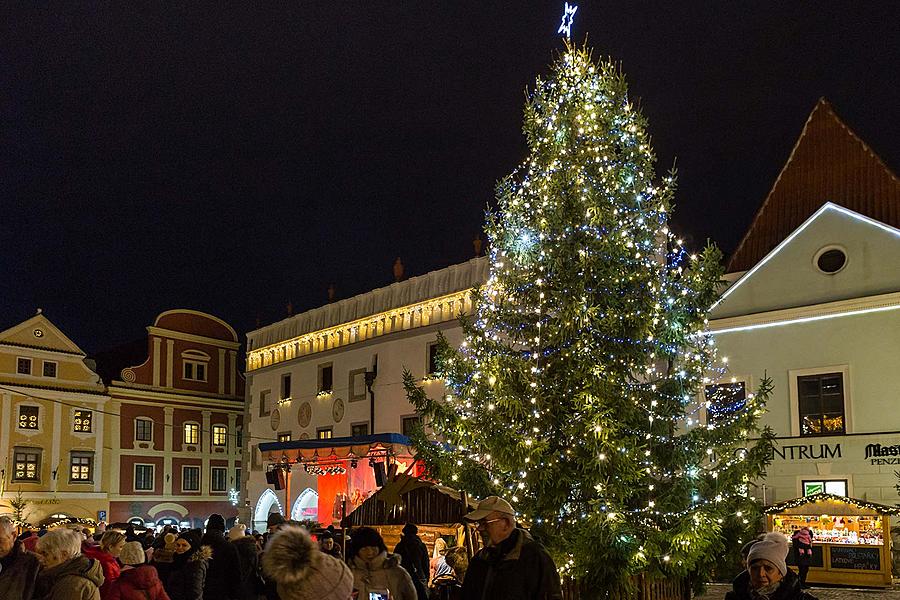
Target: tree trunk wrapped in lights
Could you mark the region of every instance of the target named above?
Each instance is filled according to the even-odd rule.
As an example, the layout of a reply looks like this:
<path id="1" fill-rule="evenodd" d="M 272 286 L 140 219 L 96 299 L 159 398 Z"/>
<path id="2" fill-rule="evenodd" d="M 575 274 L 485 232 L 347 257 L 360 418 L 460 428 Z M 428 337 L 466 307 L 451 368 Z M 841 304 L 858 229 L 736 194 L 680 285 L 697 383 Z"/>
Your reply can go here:
<path id="1" fill-rule="evenodd" d="M 764 380 L 756 395 L 730 405 L 713 405 L 714 423 L 707 425 L 705 403 L 698 401 L 703 384 L 719 380 L 726 372 L 709 336 L 703 335 L 708 309 L 718 296 L 721 254 L 713 246 L 691 256 L 668 228 L 675 185 L 673 173 L 657 181 L 646 121 L 628 99 L 625 78 L 612 62 L 595 62 L 587 50 L 568 45 L 546 80 L 539 79 L 526 105 L 524 129 L 530 151 L 522 165 L 497 185 L 497 208 L 487 216 L 491 266 L 488 281 L 474 292 L 475 312 L 463 319 L 464 340 L 458 350 L 440 339 L 439 359 L 449 394 L 431 399 L 407 372 L 407 395 L 446 444 L 429 443 L 417 432 L 418 451 L 434 478 L 481 496 L 496 494 L 508 499 L 565 572 L 598 593 L 627 584 L 632 575 L 689 576 L 701 582 L 726 546 L 738 544 L 739 534 L 752 520 L 756 507 L 747 485 L 762 473 L 771 449 L 771 433 L 756 426 L 771 384 Z"/>

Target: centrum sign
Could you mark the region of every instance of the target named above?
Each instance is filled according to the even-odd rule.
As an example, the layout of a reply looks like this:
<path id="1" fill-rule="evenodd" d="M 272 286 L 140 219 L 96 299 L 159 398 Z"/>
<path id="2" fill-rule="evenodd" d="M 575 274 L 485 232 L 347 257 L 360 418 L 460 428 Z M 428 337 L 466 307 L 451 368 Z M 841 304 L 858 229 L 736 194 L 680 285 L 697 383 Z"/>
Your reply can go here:
<path id="1" fill-rule="evenodd" d="M 820 460 L 834 458 L 841 458 L 841 443 L 835 444 L 818 444 L 788 445 L 773 448 L 773 453 L 772 458 L 779 458 L 785 460 Z"/>
<path id="2" fill-rule="evenodd" d="M 900 464 L 900 445 L 886 446 L 879 444 L 868 444 L 865 449 L 865 459 L 871 461 L 872 466 L 883 465 L 896 465 Z"/>

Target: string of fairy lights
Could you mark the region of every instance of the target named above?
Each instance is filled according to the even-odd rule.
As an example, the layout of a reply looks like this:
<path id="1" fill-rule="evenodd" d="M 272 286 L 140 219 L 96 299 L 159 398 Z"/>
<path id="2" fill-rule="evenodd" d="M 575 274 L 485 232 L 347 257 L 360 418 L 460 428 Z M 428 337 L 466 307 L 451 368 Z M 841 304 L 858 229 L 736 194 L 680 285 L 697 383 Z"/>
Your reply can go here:
<path id="1" fill-rule="evenodd" d="M 668 226 L 675 184 L 672 174 L 654 183 L 654 158 L 643 117 L 629 102 L 623 77 L 611 62 L 594 63 L 589 53 L 568 43 L 548 80 L 539 80 L 524 112 L 530 157 L 497 187 L 498 209 L 489 215 L 486 230 L 491 243 L 489 278 L 477 292 L 474 315 L 464 327 L 465 340 L 443 360 L 448 411 L 435 413 L 432 426 L 446 436 L 455 465 L 454 482 L 472 466 L 486 470 L 495 490 L 521 509 L 523 520 L 559 530 L 589 521 L 622 530 L 633 564 L 681 564 L 688 561 L 693 540 L 688 534 L 668 540 L 653 534 L 681 523 L 689 531 L 735 519 L 747 524 L 746 515 L 733 507 L 750 503 L 747 442 L 763 407 L 765 393 L 732 399 L 724 387 L 699 400 L 703 387 L 724 380 L 728 359 L 719 358 L 705 318 L 719 277 L 717 257 L 712 253 L 690 254 Z M 541 491 L 549 474 L 568 469 L 592 475 L 572 482 L 565 501 L 541 511 Z M 635 489 L 622 495 L 623 481 Z M 562 568 L 576 568 L 574 558 Z"/>

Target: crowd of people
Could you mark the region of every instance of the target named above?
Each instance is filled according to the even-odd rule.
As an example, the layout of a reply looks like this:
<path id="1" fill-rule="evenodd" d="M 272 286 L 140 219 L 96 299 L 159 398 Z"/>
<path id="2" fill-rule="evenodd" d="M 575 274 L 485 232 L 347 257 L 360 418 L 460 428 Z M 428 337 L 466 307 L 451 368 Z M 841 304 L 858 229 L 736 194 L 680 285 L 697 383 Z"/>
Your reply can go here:
<path id="1" fill-rule="evenodd" d="M 557 569 L 544 549 L 516 524 L 513 508 L 501 498 L 489 497 L 466 517 L 475 523 L 487 545 L 469 561 L 467 552 L 438 537 L 431 554 L 418 535 L 418 528 L 409 522 L 403 529 L 401 540 L 391 553 L 377 529 L 357 527 L 348 534 L 346 559 L 332 527 L 313 535 L 298 523 L 286 522 L 280 514 L 270 514 L 266 533 L 253 532 L 240 523 L 227 530 L 223 516 L 211 514 L 204 530 L 167 527 L 138 534 L 132 526 L 93 532 L 71 526 L 18 534 L 10 518 L 0 516 L 0 600 L 426 600 L 511 599 L 562 600 Z"/>

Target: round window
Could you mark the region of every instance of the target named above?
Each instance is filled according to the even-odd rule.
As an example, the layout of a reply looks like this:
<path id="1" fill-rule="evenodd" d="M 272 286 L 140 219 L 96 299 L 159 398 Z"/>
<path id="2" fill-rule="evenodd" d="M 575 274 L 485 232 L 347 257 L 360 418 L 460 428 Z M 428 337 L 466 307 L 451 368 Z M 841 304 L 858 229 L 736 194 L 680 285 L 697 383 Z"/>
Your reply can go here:
<path id="1" fill-rule="evenodd" d="M 845 266 L 847 262 L 847 257 L 844 251 L 838 248 L 833 247 L 824 249 L 819 252 L 815 260 L 816 267 L 822 272 L 828 274 L 834 274 L 842 270 Z"/>

